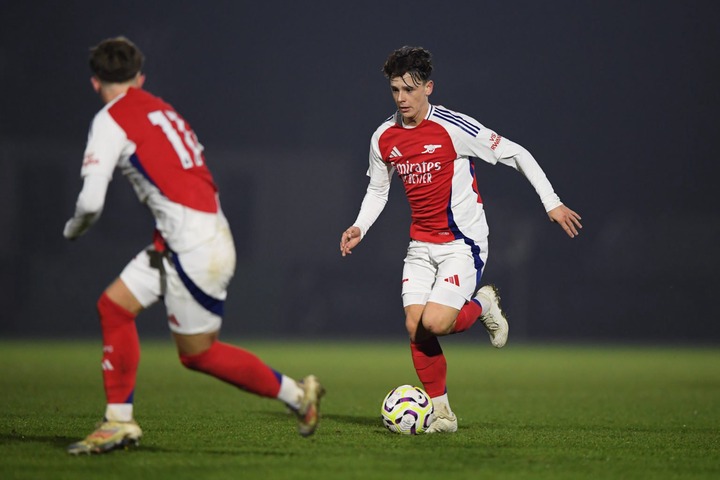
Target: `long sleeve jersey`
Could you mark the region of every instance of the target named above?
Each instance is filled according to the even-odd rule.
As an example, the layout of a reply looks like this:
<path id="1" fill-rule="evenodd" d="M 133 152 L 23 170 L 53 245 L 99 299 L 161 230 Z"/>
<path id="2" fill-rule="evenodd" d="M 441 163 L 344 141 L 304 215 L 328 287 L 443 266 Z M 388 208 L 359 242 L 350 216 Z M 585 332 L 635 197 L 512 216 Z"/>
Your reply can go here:
<path id="1" fill-rule="evenodd" d="M 78 198 L 75 214 L 66 225 L 64 235 L 71 239 L 83 234 L 97 219 L 103 207 L 108 183 L 111 179 L 115 168 L 119 169 L 132 185 L 139 200 L 146 205 L 154 216 L 157 230 L 170 247 L 176 251 L 188 250 L 212 237 L 220 224 L 226 222 L 220 207 L 215 183 L 206 165 L 202 147 L 190 126 L 171 105 L 143 90 L 130 88 L 127 92 L 112 100 L 94 117 L 89 134 L 81 171 L 85 184 Z"/>
<path id="2" fill-rule="evenodd" d="M 430 105 L 425 119 L 412 128 L 403 125 L 401 115 L 397 113 L 382 123 L 372 136 L 369 158 L 369 185 L 354 226 L 360 227 L 363 237 L 386 205 L 393 171 L 402 180 L 411 210 L 410 238 L 438 244 L 462 238 L 479 239 L 488 235 L 481 195 L 478 190 L 473 158 L 478 158 L 491 164 L 501 163 L 510 166 L 523 173 L 533 186 L 547 211 L 562 204 L 545 174 L 531 154 L 523 147 L 501 136 L 469 116 L 449 110 L 441 106 Z"/>

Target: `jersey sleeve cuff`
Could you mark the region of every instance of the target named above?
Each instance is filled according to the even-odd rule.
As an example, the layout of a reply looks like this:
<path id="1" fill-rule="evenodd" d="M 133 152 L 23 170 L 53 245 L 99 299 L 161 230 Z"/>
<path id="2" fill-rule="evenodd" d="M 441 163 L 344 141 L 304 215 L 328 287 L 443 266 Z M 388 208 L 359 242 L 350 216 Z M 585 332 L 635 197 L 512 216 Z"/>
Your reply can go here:
<path id="1" fill-rule="evenodd" d="M 546 212 L 548 212 L 561 205 L 562 203 L 557 194 L 553 193 L 543 197 L 541 200 L 543 204 Z"/>

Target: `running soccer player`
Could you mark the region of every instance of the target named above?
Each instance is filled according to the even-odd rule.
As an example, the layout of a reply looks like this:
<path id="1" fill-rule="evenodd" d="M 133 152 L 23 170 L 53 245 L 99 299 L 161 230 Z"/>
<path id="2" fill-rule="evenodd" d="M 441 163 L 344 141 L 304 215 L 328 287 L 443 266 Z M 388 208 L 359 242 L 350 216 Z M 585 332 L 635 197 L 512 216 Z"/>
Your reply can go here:
<path id="1" fill-rule="evenodd" d="M 457 418 L 450 407 L 446 389 L 447 364 L 438 337 L 465 331 L 479 319 L 488 331 L 492 345 L 500 349 L 507 341 L 509 327 L 500 305 L 497 289 L 492 285 L 479 286 L 488 254 L 488 228 L 471 158 L 477 157 L 491 164 L 502 163 L 523 173 L 535 189 L 551 221 L 558 223 L 572 239 L 577 235 L 581 225 L 579 215 L 562 204 L 540 166 L 526 149 L 485 127 L 469 116 L 428 103 L 435 84 L 430 79 L 433 66 L 430 52 L 420 47 L 405 46 L 391 53 L 383 66 L 397 109 L 395 114 L 382 123 L 372 136 L 369 158 L 369 184 L 356 221 L 341 234 L 340 249 L 342 256 L 351 254 L 381 213 L 387 201 L 393 171 L 402 179 L 411 210 L 410 240 L 402 276 L 402 295 L 413 363 L 419 379 L 435 405 L 435 418 L 426 433 L 453 432 L 457 431 Z"/>
<path id="2" fill-rule="evenodd" d="M 135 318 L 141 311 L 162 299 L 165 304 L 169 326 L 182 364 L 187 368 L 210 375 L 246 391 L 282 401 L 297 415 L 299 433 L 304 436 L 312 435 L 317 427 L 320 400 L 325 391 L 314 375 L 309 375 L 299 382 L 272 369 L 253 354 L 218 340 L 227 288 L 234 273 L 236 257 L 232 234 L 221 208 L 217 189 L 205 160 L 202 147 L 190 126 L 171 105 L 142 89 L 145 79 L 142 69 L 144 56 L 132 42 L 122 36 L 104 40 L 92 49 L 89 63 L 93 73 L 91 84 L 105 105 L 95 116 L 91 126 L 81 171 L 83 186 L 78 198 L 74 215 L 65 225 L 64 236 L 71 241 L 83 234 L 98 220 L 103 208 L 108 185 L 116 168 L 130 181 L 140 201 L 146 205 L 154 217 L 156 226 L 153 243 L 129 262 L 120 275 L 104 292 L 97 303 L 103 339 L 102 369 L 107 403 L 103 420 L 97 429 L 84 439 L 69 446 L 67 450 L 70 454 L 100 453 L 138 443 L 143 432 L 134 419 L 133 401 L 140 350 Z"/>

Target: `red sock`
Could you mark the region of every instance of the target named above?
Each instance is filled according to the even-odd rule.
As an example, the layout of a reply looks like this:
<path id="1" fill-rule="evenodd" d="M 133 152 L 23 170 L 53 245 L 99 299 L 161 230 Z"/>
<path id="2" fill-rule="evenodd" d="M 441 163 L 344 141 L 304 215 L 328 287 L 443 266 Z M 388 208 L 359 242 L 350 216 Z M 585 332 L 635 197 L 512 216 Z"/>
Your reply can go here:
<path id="1" fill-rule="evenodd" d="M 451 333 L 460 333 L 470 328 L 480 316 L 482 313 L 482 308 L 479 302 L 474 299 L 472 299 L 462 307 L 456 318 L 454 329 Z"/>
<path id="2" fill-rule="evenodd" d="M 132 403 L 140 354 L 140 346 L 135 321 L 135 316 L 110 299 L 104 292 L 97 303 L 97 308 L 100 319 L 103 339 L 103 357 L 102 362 L 104 386 L 106 395 L 107 403 Z"/>
<path id="3" fill-rule="evenodd" d="M 216 341 L 208 350 L 196 355 L 180 355 L 180 360 L 187 368 L 208 374 L 249 392 L 266 397 L 276 398 L 280 389 L 282 375 L 269 367 L 252 353 L 231 345 Z"/>
<path id="4" fill-rule="evenodd" d="M 410 346 L 411 350 L 413 363 L 417 374 L 425 389 L 431 398 L 437 397 L 446 393 L 447 362 L 437 337 L 433 337 L 422 342 L 411 342 Z"/>

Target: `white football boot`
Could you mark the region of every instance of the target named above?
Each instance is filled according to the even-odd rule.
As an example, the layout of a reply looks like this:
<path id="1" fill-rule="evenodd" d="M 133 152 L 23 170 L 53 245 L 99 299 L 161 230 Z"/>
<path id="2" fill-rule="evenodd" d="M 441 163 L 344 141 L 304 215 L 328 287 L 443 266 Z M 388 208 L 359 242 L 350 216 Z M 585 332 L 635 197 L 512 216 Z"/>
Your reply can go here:
<path id="1" fill-rule="evenodd" d="M 312 435 L 316 430 L 319 420 L 320 415 L 319 410 L 321 397 L 325 394 L 325 390 L 314 375 L 309 375 L 302 380 L 299 385 L 303 391 L 303 395 L 300 401 L 300 408 L 295 412 L 298 418 L 298 431 L 301 436 L 306 437 Z"/>
<path id="2" fill-rule="evenodd" d="M 433 421 L 425 432 L 426 434 L 437 433 L 452 433 L 457 431 L 458 427 L 457 418 L 455 414 L 450 410 L 448 405 L 444 404 L 438 404 L 434 410 Z"/>
<path id="3" fill-rule="evenodd" d="M 139 426 L 135 421 L 124 422 L 114 421 L 104 421 L 99 424 L 95 431 L 82 440 L 72 444 L 67 447 L 67 452 L 74 455 L 85 454 L 96 454 L 108 452 L 117 449 L 124 449 L 130 446 L 137 446 L 142 435 L 142 431 Z"/>
<path id="4" fill-rule="evenodd" d="M 488 332 L 492 345 L 497 348 L 501 348 L 506 344 L 509 331 L 509 326 L 506 318 L 500 306 L 500 298 L 497 288 L 493 285 L 488 285 L 481 287 L 475 297 L 481 296 L 485 297 L 490 302 L 491 306 L 487 312 L 483 312 L 480 319 Z"/>

